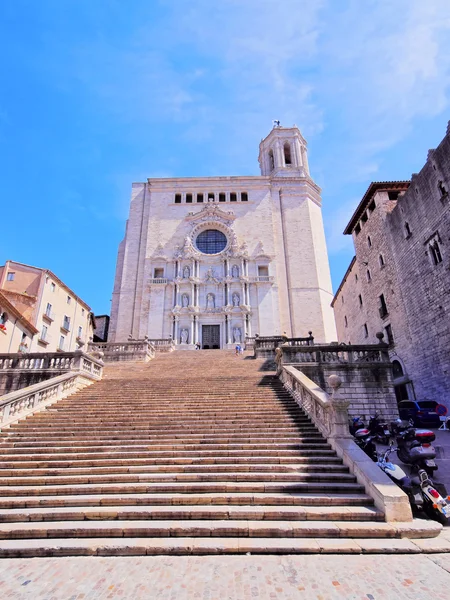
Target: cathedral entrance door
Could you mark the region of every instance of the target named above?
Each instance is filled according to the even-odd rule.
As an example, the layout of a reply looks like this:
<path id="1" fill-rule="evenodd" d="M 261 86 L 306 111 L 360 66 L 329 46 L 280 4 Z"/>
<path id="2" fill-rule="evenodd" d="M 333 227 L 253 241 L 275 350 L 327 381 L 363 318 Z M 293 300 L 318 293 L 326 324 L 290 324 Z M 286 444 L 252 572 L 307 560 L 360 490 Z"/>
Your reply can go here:
<path id="1" fill-rule="evenodd" d="M 220 349 L 220 325 L 202 325 L 202 349 Z"/>

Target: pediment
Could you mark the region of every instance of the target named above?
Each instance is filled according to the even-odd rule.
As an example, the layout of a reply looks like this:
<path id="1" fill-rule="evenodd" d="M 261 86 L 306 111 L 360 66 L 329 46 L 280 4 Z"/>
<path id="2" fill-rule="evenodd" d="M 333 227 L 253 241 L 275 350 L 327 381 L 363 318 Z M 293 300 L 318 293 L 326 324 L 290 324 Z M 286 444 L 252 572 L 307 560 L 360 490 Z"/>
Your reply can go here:
<path id="1" fill-rule="evenodd" d="M 194 224 L 210 221 L 218 221 L 223 223 L 228 224 L 232 223 L 236 218 L 235 214 L 231 211 L 225 211 L 220 208 L 217 204 L 213 203 L 207 203 L 198 213 L 190 212 L 186 218 L 186 220 Z"/>

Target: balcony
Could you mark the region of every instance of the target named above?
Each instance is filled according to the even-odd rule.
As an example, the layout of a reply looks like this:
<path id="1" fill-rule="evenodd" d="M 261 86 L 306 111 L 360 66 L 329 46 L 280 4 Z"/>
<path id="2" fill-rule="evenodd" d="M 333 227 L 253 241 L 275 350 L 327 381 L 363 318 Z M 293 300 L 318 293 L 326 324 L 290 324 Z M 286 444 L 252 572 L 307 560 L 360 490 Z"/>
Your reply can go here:
<path id="1" fill-rule="evenodd" d="M 248 277 L 248 281 L 251 283 L 273 283 L 274 281 L 274 276 L 264 275 L 260 275 L 258 276 L 252 276 Z"/>
<path id="2" fill-rule="evenodd" d="M 55 316 L 54 312 L 50 310 L 47 310 L 43 313 L 42 318 L 45 320 L 50 323 L 51 323 L 55 320 Z"/>
<path id="3" fill-rule="evenodd" d="M 47 346 L 51 341 L 51 336 L 47 334 L 43 336 L 41 333 L 38 338 L 38 343 L 42 345 Z"/>
<path id="4" fill-rule="evenodd" d="M 168 279 L 163 277 L 158 277 L 160 278 L 152 278 L 148 280 L 149 282 L 149 284 L 166 284 L 168 283 Z"/>

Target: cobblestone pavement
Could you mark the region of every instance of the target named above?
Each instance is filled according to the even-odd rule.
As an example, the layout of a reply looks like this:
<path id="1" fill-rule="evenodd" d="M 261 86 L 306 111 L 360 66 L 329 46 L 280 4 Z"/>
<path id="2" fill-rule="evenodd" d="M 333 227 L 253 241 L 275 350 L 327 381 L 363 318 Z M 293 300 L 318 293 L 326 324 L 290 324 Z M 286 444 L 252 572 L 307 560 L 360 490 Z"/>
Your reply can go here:
<path id="1" fill-rule="evenodd" d="M 348 600 L 419 599 L 448 600 L 450 584 L 450 554 L 425 555 L 332 556 L 259 556 L 183 557 L 59 558 L 3 559 L 0 563 L 0 599 L 64 600 L 123 599 L 142 600 L 282 600 L 311 599 L 319 600 L 340 599 Z"/>

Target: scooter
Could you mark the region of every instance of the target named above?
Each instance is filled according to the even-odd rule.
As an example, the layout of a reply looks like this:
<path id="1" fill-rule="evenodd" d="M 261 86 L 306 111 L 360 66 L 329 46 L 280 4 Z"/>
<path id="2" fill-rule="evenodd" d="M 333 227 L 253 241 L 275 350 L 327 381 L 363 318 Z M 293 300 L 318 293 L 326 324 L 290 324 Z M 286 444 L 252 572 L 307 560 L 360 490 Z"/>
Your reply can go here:
<path id="1" fill-rule="evenodd" d="M 435 440 L 435 435 L 433 431 L 422 429 L 416 429 L 410 425 L 410 422 L 398 420 L 391 423 L 391 430 L 396 439 L 398 447 L 398 456 L 401 461 L 406 464 L 411 465 L 414 470 L 424 469 L 431 478 L 434 472 L 439 468 L 434 460 L 436 457 L 436 451 L 431 442 Z"/>
<path id="2" fill-rule="evenodd" d="M 361 417 L 357 416 L 358 417 L 353 417 L 349 419 L 349 426 L 350 434 L 354 436 L 356 432 L 360 429 L 366 428 L 365 427 L 365 425 Z"/>
<path id="3" fill-rule="evenodd" d="M 424 469 L 419 468 L 416 476 L 409 476 L 397 465 L 389 461 L 389 454 L 398 450 L 391 445 L 385 452 L 378 455 L 377 464 L 408 496 L 411 506 L 414 512 L 424 511 L 428 516 L 444 525 L 447 523 L 450 517 L 450 496 L 444 498 L 438 490 Z M 446 496 L 446 492 L 444 487 L 441 483 L 439 486 Z"/>

